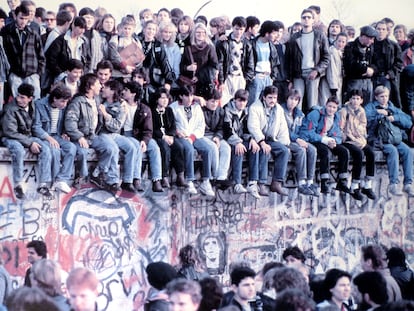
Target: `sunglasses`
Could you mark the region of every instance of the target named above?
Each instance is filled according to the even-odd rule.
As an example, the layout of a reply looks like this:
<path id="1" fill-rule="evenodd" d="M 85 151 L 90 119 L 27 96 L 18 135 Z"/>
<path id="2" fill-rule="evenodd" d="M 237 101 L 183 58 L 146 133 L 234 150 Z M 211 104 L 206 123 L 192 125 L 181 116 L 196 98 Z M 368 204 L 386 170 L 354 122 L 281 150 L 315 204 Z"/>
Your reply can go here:
<path id="1" fill-rule="evenodd" d="M 305 15 L 307 16 L 303 16 L 300 18 L 305 19 L 312 19 L 312 16 Z"/>

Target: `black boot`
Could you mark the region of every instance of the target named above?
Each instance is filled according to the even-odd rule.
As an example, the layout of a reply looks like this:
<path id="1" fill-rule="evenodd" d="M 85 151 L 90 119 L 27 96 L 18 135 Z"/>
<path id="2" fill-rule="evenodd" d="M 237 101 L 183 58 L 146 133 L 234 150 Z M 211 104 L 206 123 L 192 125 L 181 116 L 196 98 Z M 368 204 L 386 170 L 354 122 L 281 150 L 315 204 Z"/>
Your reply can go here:
<path id="1" fill-rule="evenodd" d="M 321 182 L 321 193 L 326 194 L 330 192 L 328 181 L 328 179 L 322 179 Z"/>
<path id="2" fill-rule="evenodd" d="M 178 187 L 188 187 L 187 181 L 186 180 L 184 176 L 184 172 L 181 172 L 177 174 L 177 176 L 176 183 Z"/>
<path id="3" fill-rule="evenodd" d="M 336 190 L 347 193 L 351 193 L 351 190 L 348 188 L 347 183 L 347 179 L 340 179 L 336 186 Z"/>

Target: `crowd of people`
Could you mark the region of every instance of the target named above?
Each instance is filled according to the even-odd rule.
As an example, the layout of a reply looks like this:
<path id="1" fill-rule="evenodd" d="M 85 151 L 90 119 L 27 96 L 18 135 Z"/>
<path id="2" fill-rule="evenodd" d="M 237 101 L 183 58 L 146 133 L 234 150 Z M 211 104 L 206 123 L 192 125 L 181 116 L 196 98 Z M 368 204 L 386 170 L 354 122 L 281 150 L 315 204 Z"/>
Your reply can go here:
<path id="1" fill-rule="evenodd" d="M 369 244 L 361 247 L 360 264 L 351 273 L 338 268 L 328 268 L 324 274 L 315 274 L 307 263 L 311 260 L 296 246 L 287 247 L 282 254 L 283 262 L 270 261 L 265 263 L 260 271 L 256 272 L 251 267 L 251 263 L 245 260 L 232 262 L 227 269 L 229 280 L 227 284 L 221 284 L 215 275 L 209 275 L 203 267 L 196 249 L 191 245 L 186 245 L 179 250 L 179 262 L 176 266 L 160 261 L 149 263 L 145 268 L 147 284 L 150 286 L 142 306 L 145 311 L 212 311 L 216 310 L 229 311 L 332 311 L 368 310 L 409 311 L 414 310 L 414 271 L 409 267 L 404 251 L 398 247 L 385 248 L 378 244 Z M 27 246 L 31 266 L 27 271 L 24 285 L 13 290 L 9 275 L 0 262 L 0 310 L 17 311 L 38 311 L 42 310 L 55 311 L 101 311 L 98 301 L 99 293 L 98 289 L 99 281 L 94 272 L 82 267 L 75 268 L 69 272 L 64 285 L 60 265 L 55 261 L 47 258 L 47 245 L 42 241 L 30 241 Z M 0 247 L 0 259 L 3 252 Z"/>
<path id="2" fill-rule="evenodd" d="M 38 193 L 51 197 L 51 190 L 68 192 L 89 182 L 113 192 L 123 189 L 132 193 L 143 191 L 142 160 L 147 155 L 153 192 L 162 192 L 172 186 L 172 167 L 176 173 L 175 183 L 192 194 L 215 195 L 215 187 L 222 189 L 232 188 L 236 194 L 248 193 L 258 200 L 270 192 L 287 195 L 284 185 L 288 162 L 292 158 L 296 167 L 297 189 L 300 194 L 314 196 L 331 192 L 330 169 L 332 154 L 338 157 L 336 190 L 351 194 L 355 200 L 376 199 L 371 183 L 375 177 L 375 150 L 383 151 L 389 167 L 389 194 L 414 196 L 412 174 L 413 156 L 408 144 L 413 142 L 411 131 L 414 114 L 413 52 L 414 48 L 413 32 L 387 18 L 361 28 L 357 37 L 354 29 L 335 19 L 326 26 L 320 21 L 320 7 L 314 5 L 301 11 L 300 22 L 286 28 L 281 21 L 260 21 L 256 16 L 216 17 L 209 20 L 203 15 L 193 20 L 180 9 L 142 10 L 139 15 L 141 32 L 136 33 L 137 23 L 134 15 L 125 15 L 117 25 L 114 17 L 103 8 L 93 9 L 86 7 L 79 10 L 71 3 L 62 3 L 56 13 L 39 7 L 31 0 L 9 0 L 10 14 L 1 9 L 0 76 L 1 143 L 10 150 L 12 157 L 14 192 L 17 199 L 26 198 L 23 180 L 25 148 L 38 156 L 39 176 Z M 200 182 L 195 183 L 194 161 L 195 151 L 202 158 Z M 98 158 L 97 167 L 88 167 L 88 148 L 94 148 Z M 403 187 L 398 176 L 400 161 L 404 172 Z M 270 157 L 274 160 L 270 183 L 268 171 Z M 247 159 L 247 181 L 242 173 L 243 163 Z M 319 158 L 320 176 L 315 176 L 316 159 Z M 348 175 L 350 158 L 353 162 L 350 184 Z M 364 158 L 366 162 L 365 176 L 362 176 Z M 120 153 L 124 164 L 119 168 Z"/>

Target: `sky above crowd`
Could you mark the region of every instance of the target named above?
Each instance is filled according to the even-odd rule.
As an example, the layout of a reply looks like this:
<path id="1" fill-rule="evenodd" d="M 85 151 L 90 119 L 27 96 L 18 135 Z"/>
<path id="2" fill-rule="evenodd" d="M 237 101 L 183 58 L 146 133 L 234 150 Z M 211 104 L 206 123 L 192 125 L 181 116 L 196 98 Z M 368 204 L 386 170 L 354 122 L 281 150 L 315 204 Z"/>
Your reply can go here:
<path id="1" fill-rule="evenodd" d="M 181 8 L 186 14 L 193 17 L 202 6 L 206 4 L 201 10 L 199 14 L 205 15 L 209 18 L 222 15 L 226 15 L 232 18 L 239 15 L 244 16 L 255 15 L 262 21 L 268 19 L 282 21 L 287 27 L 300 19 L 301 9 L 313 4 L 319 5 L 322 10 L 321 18 L 326 25 L 333 19 L 340 19 L 344 24 L 359 27 L 378 20 L 386 16 L 391 18 L 397 23 L 405 24 L 409 29 L 414 27 L 414 20 L 412 16 L 414 5 L 414 0 L 363 0 L 321 0 L 317 1 L 309 0 L 213 0 L 101 0 L 67 0 L 63 1 L 51 0 L 34 0 L 37 5 L 55 11 L 61 2 L 73 2 L 79 9 L 88 6 L 94 9 L 98 6 L 104 7 L 115 16 L 118 23 L 125 14 L 138 15 L 139 11 L 145 8 L 151 8 L 154 12 L 163 7 L 170 9 L 177 7 Z M 1 0 L 1 7 L 8 9 L 6 0 Z"/>

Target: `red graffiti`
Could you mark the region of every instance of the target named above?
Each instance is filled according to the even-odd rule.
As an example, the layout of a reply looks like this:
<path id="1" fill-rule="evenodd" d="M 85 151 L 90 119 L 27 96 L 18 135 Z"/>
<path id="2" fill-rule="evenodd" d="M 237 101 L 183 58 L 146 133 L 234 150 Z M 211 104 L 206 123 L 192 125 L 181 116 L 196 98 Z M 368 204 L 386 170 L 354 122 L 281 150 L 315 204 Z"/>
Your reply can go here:
<path id="1" fill-rule="evenodd" d="M 0 198 L 10 198 L 14 203 L 16 202 L 16 198 L 15 198 L 12 185 L 8 176 L 6 176 L 1 184 L 0 189 Z"/>

